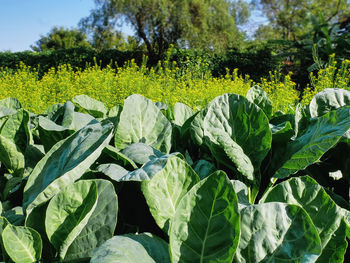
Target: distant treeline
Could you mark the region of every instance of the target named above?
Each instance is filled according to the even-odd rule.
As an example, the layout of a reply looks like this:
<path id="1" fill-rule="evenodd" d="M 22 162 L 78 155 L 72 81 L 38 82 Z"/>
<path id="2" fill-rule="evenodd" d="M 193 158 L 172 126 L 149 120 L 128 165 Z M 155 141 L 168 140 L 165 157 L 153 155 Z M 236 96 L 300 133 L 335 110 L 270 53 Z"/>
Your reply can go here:
<path id="1" fill-rule="evenodd" d="M 221 76 L 225 75 L 227 69 L 231 70 L 238 68 L 240 74 L 244 75 L 248 74 L 253 81 L 259 81 L 260 78 L 268 76 L 270 71 L 280 70 L 282 63 L 282 58 L 273 54 L 272 50 L 267 47 L 262 47 L 248 52 L 244 52 L 235 50 L 229 50 L 224 53 L 218 54 L 195 50 L 187 49 L 171 49 L 161 61 L 155 61 L 151 59 L 147 59 L 147 67 L 155 66 L 160 62 L 175 62 L 180 69 L 195 68 L 201 67 L 204 70 L 209 70 L 213 76 Z M 41 52 L 23 51 L 25 52 L 0 52 L 0 68 L 16 69 L 21 62 L 28 66 L 38 69 L 40 77 L 51 68 L 56 68 L 60 65 L 65 64 L 69 64 L 74 68 L 79 68 L 83 69 L 96 63 L 103 68 L 109 65 L 113 68 L 120 67 L 132 59 L 139 65 L 145 61 L 144 54 L 140 51 L 121 51 L 114 49 L 110 49 L 99 51 L 91 48 L 81 47 L 76 48 L 62 49 L 57 50 Z"/>

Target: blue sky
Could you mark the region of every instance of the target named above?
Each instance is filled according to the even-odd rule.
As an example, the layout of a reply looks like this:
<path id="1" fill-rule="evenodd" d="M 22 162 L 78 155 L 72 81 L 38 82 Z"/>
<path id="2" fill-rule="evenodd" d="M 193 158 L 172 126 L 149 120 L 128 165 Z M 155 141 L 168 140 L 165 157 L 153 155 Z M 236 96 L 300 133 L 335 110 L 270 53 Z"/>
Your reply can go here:
<path id="1" fill-rule="evenodd" d="M 45 35 L 51 30 L 53 26 L 76 27 L 81 18 L 89 15 L 90 10 L 94 8 L 94 0 L 0 0 L 0 51 L 17 51 L 30 50 L 30 45 L 33 45 L 39 39 L 41 35 Z"/>
<path id="2" fill-rule="evenodd" d="M 70 28 L 76 27 L 81 18 L 88 16 L 90 14 L 90 10 L 94 8 L 94 0 L 0 0 L 0 51 L 11 51 L 13 52 L 27 50 L 31 50 L 30 46 L 35 44 L 41 35 L 45 35 L 55 26 L 62 26 Z M 261 23 L 262 20 L 256 14 L 252 17 L 249 31 L 253 31 L 257 24 Z"/>

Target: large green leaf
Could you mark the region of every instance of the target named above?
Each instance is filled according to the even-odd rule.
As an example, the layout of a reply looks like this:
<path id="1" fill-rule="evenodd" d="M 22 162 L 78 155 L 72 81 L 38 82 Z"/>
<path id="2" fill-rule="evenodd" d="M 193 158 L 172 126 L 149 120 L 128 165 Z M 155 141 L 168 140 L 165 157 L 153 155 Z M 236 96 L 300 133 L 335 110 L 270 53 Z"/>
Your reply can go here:
<path id="1" fill-rule="evenodd" d="M 4 247 L 7 253 L 12 260 L 17 263 L 27 263 L 36 262 L 41 259 L 42 245 L 42 241 L 40 236 L 38 232 L 31 228 L 22 226 L 15 226 L 8 224 L 5 228 L 2 233 L 2 239 Z"/>
<path id="2" fill-rule="evenodd" d="M 6 218 L 1 216 L 1 212 L 0 214 L 0 260 L 7 262 L 9 258 L 3 245 L 2 238 L 1 240 L 2 233 L 5 228 L 9 223 L 7 219 Z"/>
<path id="3" fill-rule="evenodd" d="M 5 108 L 13 110 L 18 110 L 22 108 L 21 103 L 15 98 L 10 97 L 0 100 L 0 106 L 1 108 Z"/>
<path id="4" fill-rule="evenodd" d="M 90 263 L 114 263 L 118 262 L 123 263 L 133 263 L 137 262 L 148 263 L 166 263 L 170 262 L 169 256 L 165 242 L 154 236 L 147 234 L 133 235 L 129 234 L 124 236 L 115 236 L 104 243 L 94 251 L 92 258 Z"/>
<path id="5" fill-rule="evenodd" d="M 135 162 L 135 163 L 142 164 L 146 163 L 151 160 L 155 158 L 157 158 L 163 156 L 164 154 L 156 149 L 146 144 L 142 143 L 134 143 L 122 150 L 123 154 Z"/>
<path id="6" fill-rule="evenodd" d="M 29 130 L 29 124 L 30 122 L 29 113 L 23 109 L 20 109 L 13 114 L 0 118 L 1 125 L 0 130 L 0 160 L 6 167 L 10 172 L 17 176 L 22 176 L 25 167 L 24 153 L 28 144 L 32 143 L 32 136 Z"/>
<path id="7" fill-rule="evenodd" d="M 252 163 L 249 157 L 245 154 L 243 150 L 228 134 L 221 129 L 211 127 L 207 129 L 213 137 L 209 140 L 206 143 L 210 150 L 213 155 L 216 159 L 219 164 L 221 163 L 232 169 L 237 171 L 252 183 L 254 180 L 254 168 Z M 235 164 L 232 167 L 231 163 Z"/>
<path id="8" fill-rule="evenodd" d="M 220 142 L 217 142 L 217 135 L 222 133 L 227 134 L 219 137 L 224 138 L 231 138 L 231 141 L 223 140 L 221 142 L 229 142 L 228 148 L 232 146 L 232 140 L 236 143 L 250 160 L 254 168 L 258 170 L 262 161 L 265 157 L 271 146 L 272 135 L 269 126 L 268 119 L 262 110 L 256 105 L 250 102 L 245 98 L 239 95 L 233 94 L 225 94 L 216 98 L 209 103 L 207 107 L 194 117 L 190 128 L 193 140 L 199 145 L 211 143 L 222 147 Z M 219 134 L 218 130 L 223 131 Z"/>
<path id="9" fill-rule="evenodd" d="M 45 224 L 48 235 L 48 229 L 52 229 L 56 224 L 55 238 L 58 244 L 53 242 L 54 246 L 60 245 L 60 256 L 66 261 L 70 261 L 86 259 L 90 258 L 94 249 L 113 236 L 114 231 L 117 223 L 118 203 L 113 185 L 109 181 L 103 180 L 90 180 L 86 181 L 79 181 L 68 187 L 53 198 L 50 202 L 46 214 L 47 214 Z M 81 199 L 85 189 L 90 188 L 94 188 L 94 183 L 97 187 L 97 199 L 95 204 L 92 205 L 93 200 L 91 198 L 92 196 Z M 72 232 L 68 233 L 68 228 L 73 228 Z M 81 214 L 79 218 L 79 213 L 87 213 L 85 216 Z M 83 219 L 77 223 L 77 218 Z"/>
<path id="10" fill-rule="evenodd" d="M 12 140 L 0 135 L 0 159 L 1 163 L 3 163 L 9 171 L 10 172 L 17 176 L 22 176 L 25 166 L 25 160 L 24 155 L 21 150 Z"/>
<path id="11" fill-rule="evenodd" d="M 113 126 L 110 122 L 102 122 L 100 123 L 92 123 L 86 126 L 66 139 L 59 142 L 51 148 L 51 149 L 38 163 L 29 177 L 26 185 L 24 189 L 23 199 L 24 209 L 26 208 L 27 218 L 34 208 L 43 204 L 68 185 L 80 178 L 84 173 L 95 161 L 100 155 L 102 150 L 109 142 L 112 136 Z"/>
<path id="12" fill-rule="evenodd" d="M 119 179 L 119 181 L 142 181 L 149 180 L 164 169 L 170 157 L 177 156 L 183 157 L 178 153 L 171 153 L 173 154 L 164 155 L 158 158 L 155 158 L 146 163 L 140 168 L 131 172 L 130 172 Z"/>
<path id="13" fill-rule="evenodd" d="M 188 119 L 195 114 L 195 111 L 191 108 L 185 104 L 181 103 L 175 103 L 174 108 L 174 119 L 173 123 L 179 126 L 182 126 L 186 121 Z"/>
<path id="14" fill-rule="evenodd" d="M 220 171 L 213 174 L 197 183 L 183 198 L 178 205 L 175 215 L 170 227 L 170 247 L 172 262 L 231 262 L 239 241 L 240 229 L 240 217 L 238 212 L 237 197 L 234 191 L 231 183 L 224 172 Z"/>
<path id="15" fill-rule="evenodd" d="M 174 156 L 167 160 L 167 162 L 163 169 L 151 178 L 151 180 L 143 181 L 141 185 L 141 188 L 151 213 L 159 227 L 165 232 L 168 232 L 171 221 L 175 214 L 176 209 L 178 206 L 181 199 L 200 179 L 188 163 L 178 157 Z"/>
<path id="16" fill-rule="evenodd" d="M 350 128 L 350 107 L 344 107 L 327 113 L 321 117 L 312 120 L 306 130 L 298 137 L 294 140 L 288 143 L 285 148 L 281 147 L 275 154 L 274 162 L 276 173 L 275 171 L 274 178 L 285 178 L 294 173 L 318 161 L 322 156 L 326 152 L 334 146 L 335 146 L 340 139 Z"/>
<path id="17" fill-rule="evenodd" d="M 105 118 L 108 110 L 104 103 L 101 102 L 90 97 L 86 95 L 76 95 L 72 100 L 73 103 L 77 104 L 86 112 L 96 118 Z"/>
<path id="18" fill-rule="evenodd" d="M 302 176 L 304 177 L 293 178 L 283 182 L 272 188 L 263 196 L 260 202 L 281 202 L 300 205 L 310 216 L 319 234 L 323 250 L 317 261 L 318 262 L 327 262 L 330 258 L 332 263 L 343 262 L 347 246 L 345 226 L 343 221 L 344 215 L 344 210 L 336 205 L 335 203 L 322 187 L 314 180 L 307 176 Z"/>
<path id="19" fill-rule="evenodd" d="M 246 96 L 249 101 L 256 104 L 257 105 L 262 109 L 268 118 L 271 118 L 272 114 L 272 103 L 268 96 L 268 95 L 260 86 L 256 85 L 255 85 L 249 89 Z"/>
<path id="20" fill-rule="evenodd" d="M 314 96 L 309 105 L 310 111 L 312 117 L 316 117 L 321 116 L 332 110 L 345 106 L 350 106 L 350 91 L 342 89 L 332 88 L 327 88 Z"/>
<path id="21" fill-rule="evenodd" d="M 249 206 L 241 210 L 241 238 L 234 258 L 234 262 L 244 263 L 247 262 L 277 262 L 310 263 L 315 262 L 321 251 L 321 242 L 317 230 L 308 214 L 299 206 L 276 202 Z"/>
<path id="22" fill-rule="evenodd" d="M 71 129 L 57 124 L 51 120 L 45 117 L 39 115 L 38 120 L 38 129 L 40 140 L 40 141 L 44 147 L 46 152 L 48 152 L 52 147 L 54 145 L 61 140 L 63 140 L 75 132 Z"/>
<path id="23" fill-rule="evenodd" d="M 164 240 L 150 233 L 142 233 L 140 234 L 127 234 L 123 236 L 127 237 L 133 239 L 133 240 L 138 242 L 143 245 L 147 252 L 155 261 L 155 262 L 170 263 L 169 246 Z"/>
<path id="24" fill-rule="evenodd" d="M 48 115 L 49 118 L 57 124 L 66 128 L 68 128 L 75 131 L 79 130 L 89 123 L 93 120 L 95 120 L 91 115 L 83 113 L 77 112 L 75 110 L 75 106 L 72 102 L 68 101 L 62 106 L 58 106 L 58 108 Z"/>
<path id="25" fill-rule="evenodd" d="M 68 249 L 74 240 L 80 233 L 88 221 L 97 204 L 97 184 L 93 181 L 78 181 L 64 189 L 51 199 L 46 211 L 45 224 L 46 233 L 50 241 L 59 253 L 60 258 L 64 259 Z"/>
<path id="26" fill-rule="evenodd" d="M 133 143 L 139 143 L 137 142 L 145 143 L 165 153 L 169 153 L 171 146 L 171 137 L 172 129 L 171 124 L 158 108 L 154 104 L 153 102 L 139 95 L 135 94 L 128 97 L 124 102 L 124 106 L 120 116 L 120 120 L 117 126 L 115 136 L 115 145 L 120 151 Z"/>

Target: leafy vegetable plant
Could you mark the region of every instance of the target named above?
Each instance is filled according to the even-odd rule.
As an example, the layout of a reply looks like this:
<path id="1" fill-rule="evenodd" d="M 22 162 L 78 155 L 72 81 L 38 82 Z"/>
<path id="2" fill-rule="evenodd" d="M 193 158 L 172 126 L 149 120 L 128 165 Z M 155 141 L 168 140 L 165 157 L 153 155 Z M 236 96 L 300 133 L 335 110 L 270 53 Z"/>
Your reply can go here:
<path id="1" fill-rule="evenodd" d="M 350 178 L 350 96 L 345 90 L 327 89 L 316 95 L 308 106 L 297 105 L 294 113 L 273 112 L 273 105 L 262 88 L 253 85 L 246 96 L 227 94 L 217 97 L 201 110 L 197 112 L 182 103 L 176 103 L 174 107 L 152 101 L 136 93 L 126 99 L 123 106 L 119 105 L 109 109 L 101 102 L 82 94 L 65 103 L 52 105 L 40 115 L 25 110 L 15 98 L 8 98 L 0 102 L 0 262 L 131 262 L 173 263 L 182 262 L 320 262 L 345 262 L 350 228 L 349 182 Z"/>

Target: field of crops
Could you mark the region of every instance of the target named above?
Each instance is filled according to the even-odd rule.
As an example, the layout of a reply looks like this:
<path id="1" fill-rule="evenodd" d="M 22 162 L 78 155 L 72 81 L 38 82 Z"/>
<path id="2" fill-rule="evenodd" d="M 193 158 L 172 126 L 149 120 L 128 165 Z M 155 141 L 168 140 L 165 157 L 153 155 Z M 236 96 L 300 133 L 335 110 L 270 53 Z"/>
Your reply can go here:
<path id="1" fill-rule="evenodd" d="M 342 89 L 326 89 L 314 96 L 308 105 L 297 104 L 286 114 L 276 109 L 264 89 L 256 85 L 248 89 L 249 81 L 236 76 L 241 95 L 228 93 L 216 97 L 204 105 L 205 98 L 201 98 L 201 103 L 188 105 L 171 100 L 169 104 L 164 103 L 164 97 L 156 97 L 155 102 L 138 94 L 129 95 L 122 104 L 103 103 L 86 95 L 79 95 L 61 104 L 53 104 L 44 111 L 31 113 L 17 99 L 7 98 L 0 101 L 0 159 L 1 163 L 0 192 L 0 262 L 121 262 L 125 263 L 212 262 L 343 262 L 350 235 L 349 178 L 350 170 L 350 91 Z M 93 68 L 90 73 L 84 72 L 73 73 L 63 67 L 61 73 L 51 73 L 57 77 L 65 70 L 70 80 L 94 75 L 98 70 L 100 79 L 107 78 L 110 71 Z M 153 75 L 149 75 L 143 80 L 146 85 Z M 208 83 L 216 80 L 209 76 Z M 182 93 L 180 98 L 185 99 L 187 95 Z M 45 78 L 32 81 L 44 82 Z M 17 81 L 20 75 L 13 74 Z M 28 80 L 32 73 L 28 71 Z"/>

